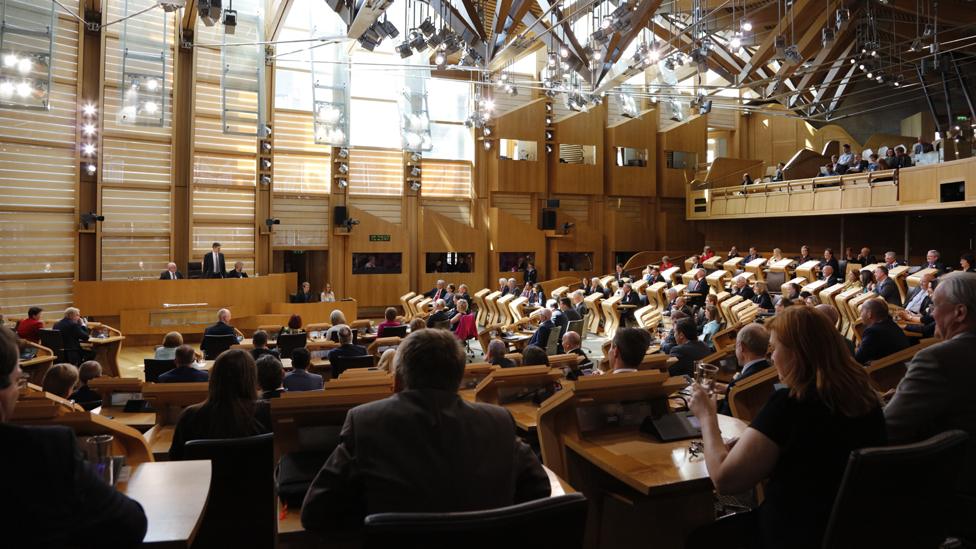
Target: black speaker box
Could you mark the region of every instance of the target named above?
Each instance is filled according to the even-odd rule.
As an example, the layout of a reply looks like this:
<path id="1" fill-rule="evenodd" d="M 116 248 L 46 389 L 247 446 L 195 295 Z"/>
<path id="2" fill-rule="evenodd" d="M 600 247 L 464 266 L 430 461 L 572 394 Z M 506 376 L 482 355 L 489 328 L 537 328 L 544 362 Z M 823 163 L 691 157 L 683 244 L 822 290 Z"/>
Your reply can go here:
<path id="1" fill-rule="evenodd" d="M 542 209 L 540 214 L 539 225 L 540 230 L 554 230 L 556 227 L 556 211 L 552 209 Z"/>
<path id="2" fill-rule="evenodd" d="M 348 214 L 346 206 L 336 206 L 334 209 L 334 225 L 340 226 L 344 224 L 348 218 Z"/>

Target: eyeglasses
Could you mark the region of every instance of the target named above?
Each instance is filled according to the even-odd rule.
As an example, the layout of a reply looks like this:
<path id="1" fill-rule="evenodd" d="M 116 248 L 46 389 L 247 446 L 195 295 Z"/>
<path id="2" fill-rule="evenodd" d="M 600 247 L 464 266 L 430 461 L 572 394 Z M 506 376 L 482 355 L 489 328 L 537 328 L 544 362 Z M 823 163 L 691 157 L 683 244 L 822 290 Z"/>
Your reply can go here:
<path id="1" fill-rule="evenodd" d="M 29 374 L 25 373 L 21 373 L 21 374 L 17 381 L 17 389 L 22 390 L 26 388 L 31 378 Z"/>

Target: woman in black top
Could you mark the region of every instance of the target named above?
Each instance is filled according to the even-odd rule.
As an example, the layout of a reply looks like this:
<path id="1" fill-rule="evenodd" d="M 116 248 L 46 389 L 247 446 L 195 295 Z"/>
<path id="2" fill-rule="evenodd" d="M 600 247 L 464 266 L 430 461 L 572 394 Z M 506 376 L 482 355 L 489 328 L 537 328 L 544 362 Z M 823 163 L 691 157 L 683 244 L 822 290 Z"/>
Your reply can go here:
<path id="1" fill-rule="evenodd" d="M 190 440 L 246 437 L 271 432 L 270 408 L 267 402 L 258 400 L 257 377 L 255 361 L 247 351 L 236 349 L 226 351 L 219 355 L 210 371 L 208 398 L 202 403 L 190 406 L 183 411 L 174 430 L 173 439 L 169 454 L 171 460 L 182 459 L 185 443 Z"/>
<path id="2" fill-rule="evenodd" d="M 757 281 L 754 286 L 755 293 L 752 300 L 755 303 L 762 309 L 768 312 L 772 312 L 774 309 L 774 305 L 771 296 L 768 291 L 766 283 L 762 281 Z"/>
<path id="3" fill-rule="evenodd" d="M 769 325 L 773 350 L 772 359 L 780 380 L 786 387 L 775 392 L 737 442 L 729 447 L 723 441 L 716 417 L 715 401 L 701 386 L 695 385 L 690 407 L 701 423 L 707 469 L 717 491 L 726 494 L 742 493 L 767 478 L 764 503 L 756 510 L 723 519 L 694 533 L 688 542 L 688 547 L 819 547 L 851 450 L 882 445 L 885 441 L 885 426 L 880 397 L 871 387 L 867 373 L 851 356 L 839 333 L 826 316 L 811 307 L 790 307 L 777 315 Z"/>

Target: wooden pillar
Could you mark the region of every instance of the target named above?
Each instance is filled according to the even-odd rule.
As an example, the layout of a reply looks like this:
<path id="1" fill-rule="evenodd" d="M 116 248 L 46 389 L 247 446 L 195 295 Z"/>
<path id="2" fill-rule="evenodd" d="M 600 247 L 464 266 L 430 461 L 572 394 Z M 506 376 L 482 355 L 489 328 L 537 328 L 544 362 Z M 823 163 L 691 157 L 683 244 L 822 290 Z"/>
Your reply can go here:
<path id="1" fill-rule="evenodd" d="M 273 182 L 268 182 L 273 175 L 274 153 L 274 118 L 275 69 L 272 57 L 268 55 L 265 69 L 264 96 L 266 119 L 267 126 L 273 130 L 268 135 L 263 128 L 258 128 L 257 151 L 257 160 L 255 202 L 255 234 L 257 235 L 255 245 L 255 271 L 262 274 L 271 273 L 272 261 L 272 230 L 266 223 L 267 219 L 272 218 Z M 268 168 L 263 167 L 265 161 L 272 162 Z"/>
<path id="2" fill-rule="evenodd" d="M 191 259 L 192 241 L 191 215 L 192 193 L 193 136 L 195 102 L 194 92 L 195 82 L 195 61 L 192 47 L 194 18 L 190 16 L 188 25 L 184 19 L 183 42 L 179 42 L 179 34 L 176 38 L 177 43 L 174 67 L 173 104 L 172 175 L 173 179 L 171 229 L 171 255 L 180 270 L 188 273 L 188 263 Z"/>
<path id="3" fill-rule="evenodd" d="M 85 228 L 80 223 L 80 215 L 91 212 L 101 214 L 99 206 L 98 185 L 102 165 L 99 160 L 102 153 L 101 140 L 101 125 L 97 122 L 104 114 L 104 109 L 98 109 L 95 120 L 85 118 L 82 113 L 82 107 L 87 104 L 101 105 L 102 55 L 103 38 L 100 24 L 104 21 L 100 2 L 90 1 L 84 3 L 84 19 L 97 24 L 94 31 L 79 21 L 79 58 L 76 115 L 76 141 L 79 145 L 78 162 L 78 191 L 76 203 L 75 221 L 78 221 L 77 262 L 76 280 L 88 281 L 100 279 L 100 226 L 98 222 Z M 91 139 L 80 132 L 84 123 L 93 123 L 100 129 L 95 140 L 96 154 L 94 159 L 80 156 L 80 144 Z M 96 165 L 96 174 L 89 174 L 86 168 L 89 163 Z"/>

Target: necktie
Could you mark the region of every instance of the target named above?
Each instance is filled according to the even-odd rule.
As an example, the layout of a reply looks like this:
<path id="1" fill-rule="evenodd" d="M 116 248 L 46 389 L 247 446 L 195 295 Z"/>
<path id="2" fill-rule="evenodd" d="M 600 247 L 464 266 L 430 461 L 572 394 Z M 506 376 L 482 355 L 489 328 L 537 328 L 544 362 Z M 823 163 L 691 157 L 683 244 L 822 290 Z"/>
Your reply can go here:
<path id="1" fill-rule="evenodd" d="M 175 273 L 171 272 L 170 271 L 170 276 L 171 280 L 175 280 Z"/>

